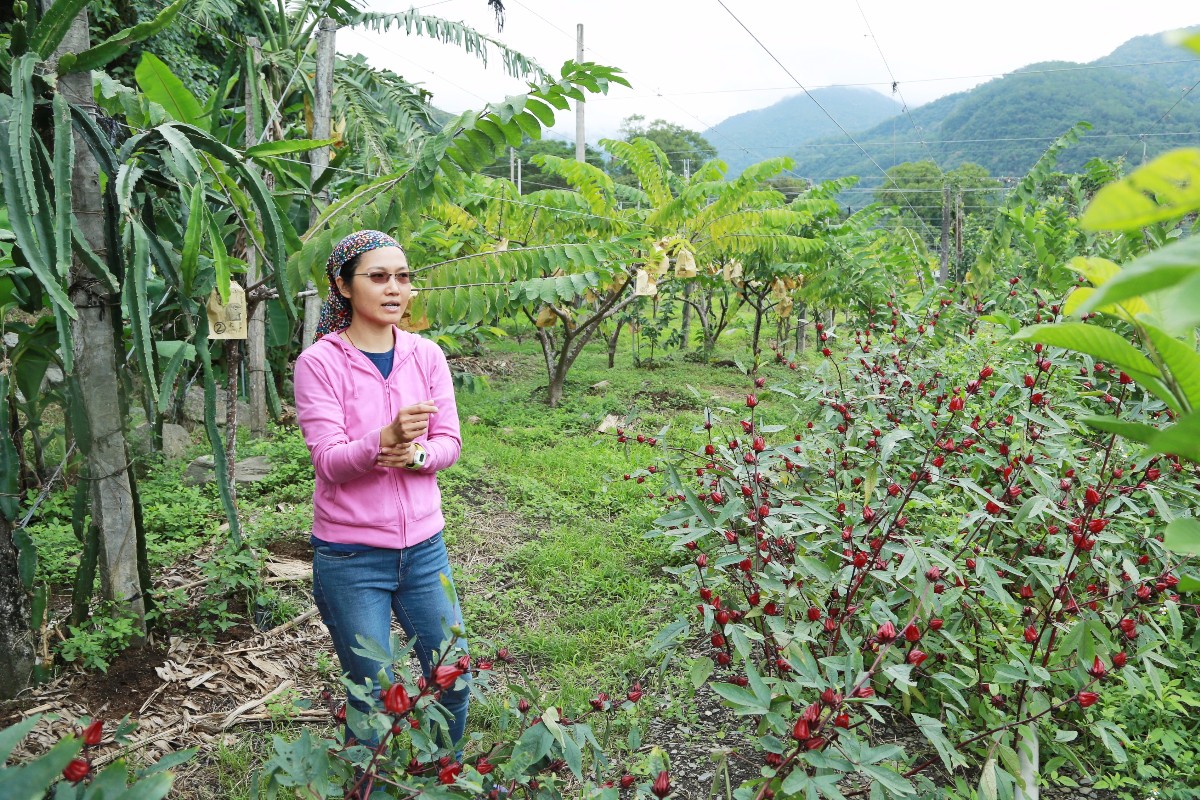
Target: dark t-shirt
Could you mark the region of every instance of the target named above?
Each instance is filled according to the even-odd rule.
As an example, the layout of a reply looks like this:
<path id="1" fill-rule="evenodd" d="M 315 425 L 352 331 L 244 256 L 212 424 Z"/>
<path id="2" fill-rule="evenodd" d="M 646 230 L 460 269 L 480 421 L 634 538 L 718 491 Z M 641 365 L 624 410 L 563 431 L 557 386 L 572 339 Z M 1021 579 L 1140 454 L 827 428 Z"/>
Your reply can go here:
<path id="1" fill-rule="evenodd" d="M 395 351 L 391 350 L 381 353 L 374 353 L 359 350 L 376 366 L 384 379 L 388 378 L 393 367 Z"/>

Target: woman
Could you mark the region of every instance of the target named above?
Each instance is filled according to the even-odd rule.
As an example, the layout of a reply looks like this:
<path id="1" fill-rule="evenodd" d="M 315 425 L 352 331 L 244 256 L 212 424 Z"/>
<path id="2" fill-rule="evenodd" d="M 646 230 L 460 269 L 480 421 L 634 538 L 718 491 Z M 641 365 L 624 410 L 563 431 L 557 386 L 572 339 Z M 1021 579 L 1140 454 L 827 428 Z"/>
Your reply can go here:
<path id="1" fill-rule="evenodd" d="M 452 578 L 442 534 L 444 524 L 436 473 L 454 464 L 460 454 L 461 438 L 450 373 L 444 355 L 435 343 L 396 328 L 413 293 L 406 255 L 395 240 L 381 232 L 367 230 L 348 235 L 333 250 L 326 265 L 331 288 L 318 324 L 318 340 L 298 357 L 295 369 L 295 396 L 299 423 L 314 464 L 313 595 L 345 673 L 355 681 L 376 680 L 381 668 L 392 678 L 391 666 L 356 653 L 359 637 L 375 641 L 390 654 L 390 626 L 393 613 L 410 638 L 427 678 L 451 627 L 461 625 L 461 611 L 451 582 L 447 593 L 440 577 Z M 453 743 L 461 741 L 466 723 L 469 688 L 466 675 L 440 699 L 452 718 L 448 727 Z M 454 644 L 465 652 L 465 640 Z M 362 731 L 359 739 L 374 740 Z M 452 664 L 459 652 L 444 661 Z"/>

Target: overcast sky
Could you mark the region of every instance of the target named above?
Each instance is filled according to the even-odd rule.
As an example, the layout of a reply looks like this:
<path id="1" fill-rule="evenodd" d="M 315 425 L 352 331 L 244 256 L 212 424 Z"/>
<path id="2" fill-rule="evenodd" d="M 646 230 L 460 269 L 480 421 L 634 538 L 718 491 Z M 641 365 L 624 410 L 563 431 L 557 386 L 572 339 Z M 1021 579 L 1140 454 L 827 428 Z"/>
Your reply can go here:
<path id="1" fill-rule="evenodd" d="M 590 96 L 586 109 L 587 141 L 614 135 L 624 117 L 637 113 L 701 131 L 732 115 L 768 105 L 801 91 L 795 81 L 810 89 L 831 85 L 864 84 L 889 95 L 896 80 L 899 99 L 915 107 L 946 94 L 963 90 L 1030 63 L 1051 60 L 1086 62 L 1104 56 L 1133 36 L 1200 24 L 1200 6 L 1186 0 L 1009 0 L 1003 4 L 973 0 L 731 0 L 701 0 L 507 0 L 504 32 L 497 34 L 494 15 L 485 0 L 417 0 L 423 13 L 466 23 L 524 53 L 555 73 L 565 60 L 574 57 L 576 23 L 584 24 L 585 58 L 623 69 L 634 88 L 617 87 L 606 96 Z M 344 29 L 337 34 L 340 53 L 363 53 L 372 63 L 395 71 L 433 92 L 435 105 L 455 113 L 525 91 L 523 82 L 505 76 L 498 56 L 486 66 L 456 49 L 401 32 L 383 36 Z M 552 136 L 574 140 L 574 113 L 560 113 Z M 396 0 L 366 0 L 371 11 L 404 11 L 413 4 Z M 795 80 L 754 40 L 754 35 L 790 72 Z"/>

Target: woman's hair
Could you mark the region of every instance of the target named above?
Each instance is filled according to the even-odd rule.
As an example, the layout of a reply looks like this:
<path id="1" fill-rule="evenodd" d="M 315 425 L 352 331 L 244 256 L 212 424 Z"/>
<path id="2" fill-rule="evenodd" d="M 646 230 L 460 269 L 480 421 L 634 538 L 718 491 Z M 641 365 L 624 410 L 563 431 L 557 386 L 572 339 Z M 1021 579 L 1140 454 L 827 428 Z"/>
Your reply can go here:
<path id="1" fill-rule="evenodd" d="M 339 276 L 348 287 L 351 283 L 362 254 L 360 253 L 352 257 L 343 264 L 339 272 Z"/>

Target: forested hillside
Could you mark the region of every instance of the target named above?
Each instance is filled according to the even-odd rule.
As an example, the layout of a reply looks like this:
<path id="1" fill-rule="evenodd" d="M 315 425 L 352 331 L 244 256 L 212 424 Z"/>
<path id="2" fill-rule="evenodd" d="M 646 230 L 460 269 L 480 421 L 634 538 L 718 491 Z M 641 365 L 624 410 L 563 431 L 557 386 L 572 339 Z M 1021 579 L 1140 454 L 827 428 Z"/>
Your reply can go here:
<path id="1" fill-rule="evenodd" d="M 894 117 L 889 117 L 866 129 L 855 124 L 849 112 L 830 111 L 884 169 L 898 163 L 934 158 L 945 169 L 967 162 L 982 164 L 993 176 L 1023 175 L 1052 140 L 1076 122 L 1086 120 L 1094 126 L 1086 138 L 1063 155 L 1063 169 L 1075 170 L 1094 157 L 1142 159 L 1143 142 L 1148 158 L 1189 141 L 1187 133 L 1200 130 L 1200 93 L 1184 94 L 1200 80 L 1200 61 L 1154 35 L 1134 38 L 1105 57 L 1089 63 L 1051 62 L 1033 64 L 964 93 L 951 95 Z M 859 174 L 867 185 L 878 181 L 878 169 L 842 134 L 830 134 L 793 149 L 797 174 L 818 179 Z M 737 145 L 752 149 L 754 142 L 783 141 L 789 132 L 789 122 L 775 122 L 778 106 L 738 115 L 710 130 L 710 138 L 730 165 L 742 163 L 746 155 Z M 855 92 L 858 97 L 875 93 Z"/>
<path id="2" fill-rule="evenodd" d="M 818 101 L 840 123 L 852 130 L 860 130 L 890 118 L 901 111 L 901 105 L 894 100 L 870 89 L 842 88 L 814 89 L 812 96 L 797 94 L 767 107 L 735 115 L 704 131 L 703 136 L 718 148 L 722 159 L 728 164 L 731 176 L 739 174 L 747 165 L 769 158 L 790 153 L 797 145 L 813 139 L 838 133 L 837 127 L 818 106 Z"/>

